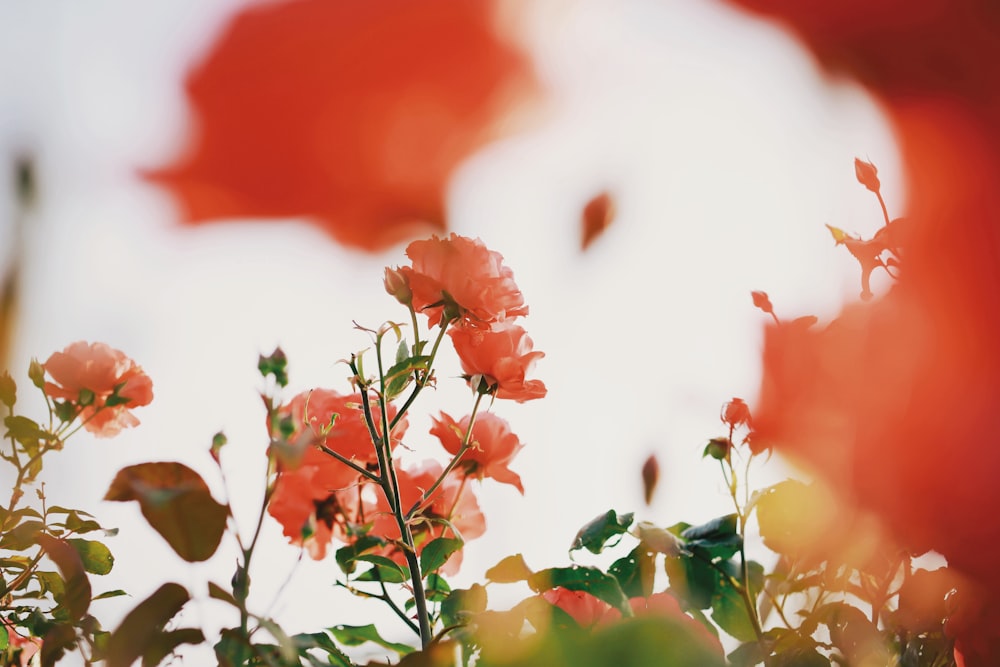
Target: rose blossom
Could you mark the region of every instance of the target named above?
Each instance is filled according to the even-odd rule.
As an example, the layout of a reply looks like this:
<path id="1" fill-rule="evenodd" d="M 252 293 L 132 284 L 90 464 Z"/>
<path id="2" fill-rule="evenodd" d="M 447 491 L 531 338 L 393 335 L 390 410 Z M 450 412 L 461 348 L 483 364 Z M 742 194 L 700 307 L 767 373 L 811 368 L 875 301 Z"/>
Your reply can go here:
<path id="1" fill-rule="evenodd" d="M 294 442 L 302 433 L 302 427 L 306 425 L 317 439 L 315 444 L 324 446 L 361 465 L 377 463 L 377 457 L 365 418 L 360 393 L 345 395 L 329 389 L 315 389 L 299 394 L 278 410 L 279 419 L 290 418 L 295 429 L 287 441 Z M 404 417 L 392 432 L 391 447 L 396 446 L 406 430 L 407 422 Z M 380 414 L 377 403 L 374 399 L 371 404 L 371 411 L 376 425 L 380 425 Z M 338 467 L 346 467 L 331 456 L 317 452 Z M 396 416 L 396 408 L 390 405 L 388 416 L 390 420 Z"/>
<path id="2" fill-rule="evenodd" d="M 610 605 L 589 593 L 582 591 L 571 590 L 561 587 L 555 587 L 542 593 L 541 597 L 551 604 L 568 614 L 582 628 L 589 628 L 600 622 L 611 609 Z"/>
<path id="3" fill-rule="evenodd" d="M 509 463 L 523 447 L 516 434 L 510 431 L 508 422 L 492 413 L 487 412 L 478 415 L 473 426 L 469 449 L 464 453 L 458 467 L 469 476 L 479 478 L 490 477 L 499 482 L 513 485 L 523 494 L 524 492 L 520 476 L 508 468 Z M 442 411 L 439 419 L 435 419 L 430 433 L 438 438 L 445 450 L 453 455 L 457 454 L 468 429 L 470 419 L 468 415 L 458 422 Z"/>
<path id="4" fill-rule="evenodd" d="M 523 328 L 515 325 L 504 325 L 486 331 L 469 327 L 456 327 L 448 331 L 461 362 L 462 368 L 475 389 L 479 387 L 478 378 L 494 391 L 495 398 L 515 400 L 520 403 L 544 397 L 548 391 L 541 380 L 525 380 L 525 376 L 536 360 L 544 356 L 542 352 L 532 351 L 532 342 Z"/>
<path id="5" fill-rule="evenodd" d="M 502 255 L 487 248 L 482 241 L 453 234 L 444 239 L 434 236 L 426 240 L 414 241 L 407 247 L 406 254 L 412 261 L 412 267 L 400 267 L 397 272 L 405 277 L 412 292 L 412 305 L 415 311 L 426 313 L 430 327 L 439 323 L 446 308 L 457 310 L 457 315 L 470 325 L 481 326 L 528 314 L 528 310 L 521 292 L 514 281 L 512 270 L 504 265 Z"/>
<path id="6" fill-rule="evenodd" d="M 100 437 L 114 436 L 124 428 L 138 425 L 139 421 L 129 409 L 149 404 L 153 397 L 151 380 L 137 364 L 122 352 L 103 343 L 90 343 L 79 341 L 70 345 L 60 352 L 53 353 L 43 365 L 52 382 L 45 382 L 44 391 L 51 398 L 72 402 L 80 407 L 79 415 L 83 421 L 84 428 Z"/>

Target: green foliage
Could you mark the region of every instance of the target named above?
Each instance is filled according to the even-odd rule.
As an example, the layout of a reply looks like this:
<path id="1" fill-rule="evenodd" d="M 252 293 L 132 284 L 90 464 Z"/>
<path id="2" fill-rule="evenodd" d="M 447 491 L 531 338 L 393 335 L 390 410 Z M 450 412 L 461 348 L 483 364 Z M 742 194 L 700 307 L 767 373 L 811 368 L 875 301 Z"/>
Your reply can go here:
<path id="1" fill-rule="evenodd" d="M 580 529 L 573 542 L 571 551 L 585 548 L 592 553 L 598 554 L 607 546 L 609 541 L 626 533 L 634 518 L 634 513 L 623 514 L 620 518 L 614 510 L 610 510 L 605 514 L 597 517 Z"/>

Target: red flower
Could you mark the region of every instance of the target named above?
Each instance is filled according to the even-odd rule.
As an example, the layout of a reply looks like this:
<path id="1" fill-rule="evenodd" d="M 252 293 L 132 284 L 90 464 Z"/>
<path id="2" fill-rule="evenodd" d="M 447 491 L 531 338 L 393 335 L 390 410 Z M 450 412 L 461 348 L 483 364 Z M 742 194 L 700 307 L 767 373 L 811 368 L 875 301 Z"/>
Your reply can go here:
<path id="1" fill-rule="evenodd" d="M 486 331 L 467 327 L 456 327 L 448 331 L 461 362 L 462 367 L 474 389 L 484 386 L 498 398 L 515 400 L 520 403 L 544 397 L 548 391 L 541 380 L 526 380 L 525 376 L 536 360 L 544 356 L 542 352 L 532 351 L 532 342 L 522 327 L 514 325 L 506 325 Z"/>
<path id="2" fill-rule="evenodd" d="M 877 169 L 875 165 L 869 162 L 855 158 L 854 164 L 856 177 L 859 182 L 872 192 L 878 193 L 880 189 L 880 182 L 877 175 Z"/>
<path id="3" fill-rule="evenodd" d="M 418 554 L 428 542 L 437 537 L 460 535 L 466 542 L 481 536 L 485 531 L 486 523 L 475 496 L 464 482 L 450 475 L 440 486 L 411 523 Z M 404 469 L 398 467 L 396 474 L 400 490 L 401 506 L 404 512 L 417 503 L 443 472 L 443 468 L 438 462 L 428 460 L 415 467 Z M 371 533 L 390 540 L 399 540 L 402 536 L 384 495 L 380 493 L 375 510 L 375 518 Z M 462 554 L 461 550 L 453 554 L 441 571 L 446 574 L 454 574 L 461 564 Z M 386 555 L 401 563 L 406 563 L 403 553 L 393 546 L 386 548 Z"/>
<path id="4" fill-rule="evenodd" d="M 151 380 L 136 363 L 122 352 L 103 343 L 88 343 L 80 341 L 70 345 L 62 351 L 52 354 L 43 366 L 53 381 L 45 383 L 45 392 L 50 398 L 68 401 L 77 406 L 85 428 L 99 437 L 113 437 L 124 428 L 139 425 L 139 420 L 131 413 L 130 408 L 148 405 L 153 397 Z"/>
<path id="5" fill-rule="evenodd" d="M 861 1 L 740 0 L 736 3 L 770 13 L 797 32 L 825 65 L 855 77 L 876 96 L 892 125 L 907 171 L 909 243 L 903 250 L 899 282 L 888 295 L 866 307 L 851 304 L 827 329 L 810 332 L 771 327 L 765 346 L 765 376 L 754 424 L 782 449 L 808 461 L 837 486 L 877 512 L 911 548 L 934 548 L 988 601 L 974 615 L 984 621 L 956 634 L 966 665 L 994 665 L 1000 645 L 1000 626 L 988 619 L 1000 618 L 1000 577 L 993 558 L 1000 543 L 1000 524 L 994 519 L 1000 498 L 995 472 L 1000 464 L 996 419 L 1000 395 L 1000 245 L 997 240 L 1000 215 L 1000 97 L 1000 16 L 991 4 L 972 0 Z"/>
<path id="6" fill-rule="evenodd" d="M 471 446 L 464 454 L 459 466 L 469 476 L 479 478 L 489 477 L 499 482 L 513 485 L 523 494 L 524 492 L 520 476 L 507 467 L 523 446 L 516 435 L 510 429 L 508 422 L 492 413 L 487 412 L 477 415 L 472 431 Z M 441 411 L 441 419 L 435 419 L 430 433 L 438 438 L 445 450 L 454 455 L 458 453 L 469 426 L 469 416 L 457 422 L 447 414 Z"/>
<path id="7" fill-rule="evenodd" d="M 377 457 L 364 414 L 361 393 L 343 395 L 334 390 L 314 389 L 295 396 L 290 402 L 279 409 L 279 419 L 289 419 L 294 430 L 287 440 L 295 443 L 301 436 L 306 426 L 315 439 L 314 445 L 322 445 L 361 465 L 377 463 Z M 334 467 L 347 468 L 343 464 L 312 447 L 314 453 L 306 455 L 312 460 L 321 459 Z M 405 432 L 408 423 L 404 417 L 397 425 L 392 434 L 391 446 L 395 447 Z M 371 412 L 378 426 L 380 422 L 380 414 L 376 400 L 371 399 Z M 394 406 L 390 405 L 388 419 L 394 418 L 397 412 Z"/>
<path id="8" fill-rule="evenodd" d="M 434 236 L 427 240 L 413 241 L 405 251 L 412 261 L 412 267 L 401 267 L 397 272 L 405 277 L 412 292 L 412 303 L 414 310 L 427 314 L 430 327 L 441 322 L 443 312 L 448 309 L 451 315 L 461 317 L 468 325 L 479 326 L 502 321 L 529 313 L 522 295 L 513 278 L 513 272 L 503 264 L 503 258 L 500 253 L 490 250 L 479 240 L 453 234 L 443 239 Z"/>
<path id="9" fill-rule="evenodd" d="M 603 620 L 612 608 L 605 602 L 587 592 L 572 590 L 561 587 L 556 587 L 542 593 L 541 597 L 568 614 L 582 628 L 590 628 Z"/>
<path id="10" fill-rule="evenodd" d="M 342 244 L 376 251 L 431 228 L 444 229 L 444 191 L 451 173 L 462 160 L 498 133 L 496 123 L 512 96 L 534 86 L 523 54 L 500 38 L 494 25 L 494 2 L 466 2 L 462 0 L 382 0 L 373 3 L 344 0 L 294 0 L 254 5 L 238 13 L 205 58 L 189 75 L 186 85 L 197 133 L 177 163 L 148 173 L 148 177 L 168 187 L 178 199 L 184 220 L 194 223 L 223 218 L 308 217 Z"/>

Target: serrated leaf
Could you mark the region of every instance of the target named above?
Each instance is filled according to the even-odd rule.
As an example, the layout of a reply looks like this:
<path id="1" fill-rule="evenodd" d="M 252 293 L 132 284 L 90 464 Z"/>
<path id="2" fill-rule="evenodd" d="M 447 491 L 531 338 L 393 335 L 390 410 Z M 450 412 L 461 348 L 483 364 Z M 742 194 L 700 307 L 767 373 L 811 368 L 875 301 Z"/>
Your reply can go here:
<path id="1" fill-rule="evenodd" d="M 165 583 L 128 613 L 108 640 L 106 656 L 108 667 L 129 667 L 154 646 L 165 625 L 176 615 L 189 599 L 188 591 L 177 583 Z"/>
<path id="2" fill-rule="evenodd" d="M 228 508 L 214 500 L 207 485 L 198 473 L 183 464 L 175 462 L 153 462 L 129 466 L 119 471 L 105 496 L 106 501 L 138 501 L 143 514 L 149 523 L 168 543 L 181 558 L 190 562 L 205 561 L 215 553 L 225 529 L 228 516 Z"/>
<path id="3" fill-rule="evenodd" d="M 425 576 L 435 571 L 444 565 L 452 555 L 464 546 L 464 541 L 460 539 L 440 537 L 432 540 L 425 545 L 420 554 L 420 570 Z"/>
<path id="4" fill-rule="evenodd" d="M 357 646 L 367 642 L 371 642 L 395 652 L 402 656 L 414 652 L 414 648 L 405 644 L 389 641 L 383 638 L 373 624 L 363 626 L 339 625 L 327 629 L 338 642 L 347 646 Z"/>
<path id="5" fill-rule="evenodd" d="M 113 556 L 108 548 L 100 542 L 78 538 L 66 540 L 78 553 L 85 570 L 91 574 L 106 575 L 112 570 L 114 562 Z"/>
<path id="6" fill-rule="evenodd" d="M 526 564 L 522 554 L 518 553 L 507 557 L 502 560 L 494 566 L 486 571 L 485 576 L 490 581 L 498 583 L 510 583 L 527 580 L 535 573 Z"/>
<path id="7" fill-rule="evenodd" d="M 616 578 L 594 567 L 576 566 L 560 568 L 551 568 L 537 572 L 528 579 L 529 586 L 536 592 L 542 592 L 553 588 L 560 587 L 570 590 L 587 592 L 616 608 L 625 616 L 632 616 L 631 607 Z"/>
<path id="8" fill-rule="evenodd" d="M 610 540 L 626 533 L 633 520 L 634 514 L 629 513 L 618 516 L 615 510 L 610 510 L 604 514 L 597 517 L 583 526 L 577 534 L 570 549 L 572 551 L 584 548 L 596 554 L 601 552 Z"/>

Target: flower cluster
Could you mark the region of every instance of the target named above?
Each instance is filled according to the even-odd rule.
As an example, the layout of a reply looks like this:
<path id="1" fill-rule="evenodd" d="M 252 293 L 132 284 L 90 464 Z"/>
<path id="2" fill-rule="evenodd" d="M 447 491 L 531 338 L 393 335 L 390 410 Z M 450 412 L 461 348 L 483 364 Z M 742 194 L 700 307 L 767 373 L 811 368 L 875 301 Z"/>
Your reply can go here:
<path id="1" fill-rule="evenodd" d="M 276 409 L 271 418 L 272 455 L 277 462 L 277 476 L 268 510 L 283 526 L 285 535 L 317 559 L 324 558 L 333 540 L 350 547 L 365 538 L 368 552 L 406 565 L 408 548 L 418 554 L 437 537 L 465 541 L 482 535 L 486 523 L 468 480 L 492 479 L 524 491 L 520 477 L 508 467 L 523 445 L 505 420 L 489 412 L 476 413 L 483 395 L 522 402 L 546 395 L 544 383 L 524 378 L 541 353 L 532 350 L 531 339 L 511 321 L 528 313 L 524 298 L 502 256 L 476 240 L 454 235 L 411 243 L 407 249 L 412 265 L 385 271 L 385 290 L 409 309 L 416 336 L 410 359 L 398 360 L 395 379 L 377 387 L 357 374 L 353 380 L 359 390 L 349 396 L 329 389 L 315 389 L 298 395 Z M 427 316 L 428 328 L 438 328 L 438 343 L 447 331 L 477 398 L 473 413 L 457 419 L 442 411 L 430 430 L 452 459 L 446 467 L 433 459 L 410 464 L 395 456 L 409 424 L 391 400 L 401 391 L 387 388 L 391 382 L 413 387 L 414 394 L 431 381 L 433 356 L 424 355 L 417 327 L 419 313 Z M 460 550 L 452 553 L 441 571 L 454 572 L 461 560 Z"/>

